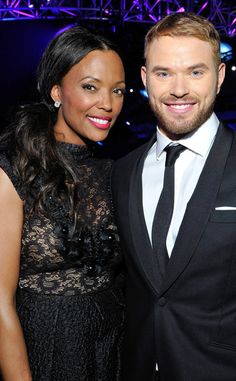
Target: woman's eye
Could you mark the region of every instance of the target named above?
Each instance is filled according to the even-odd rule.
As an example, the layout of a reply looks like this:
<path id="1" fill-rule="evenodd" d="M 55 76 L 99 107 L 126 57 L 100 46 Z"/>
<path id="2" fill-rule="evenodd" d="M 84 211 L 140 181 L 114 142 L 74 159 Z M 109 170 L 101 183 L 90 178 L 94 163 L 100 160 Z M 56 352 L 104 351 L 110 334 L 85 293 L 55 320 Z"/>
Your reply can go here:
<path id="1" fill-rule="evenodd" d="M 82 87 L 83 89 L 91 91 L 95 91 L 96 89 L 96 87 L 94 85 L 90 84 L 83 84 Z"/>
<path id="2" fill-rule="evenodd" d="M 122 96 L 126 93 L 126 89 L 124 88 L 117 88 L 113 90 L 114 93 L 120 96 Z"/>

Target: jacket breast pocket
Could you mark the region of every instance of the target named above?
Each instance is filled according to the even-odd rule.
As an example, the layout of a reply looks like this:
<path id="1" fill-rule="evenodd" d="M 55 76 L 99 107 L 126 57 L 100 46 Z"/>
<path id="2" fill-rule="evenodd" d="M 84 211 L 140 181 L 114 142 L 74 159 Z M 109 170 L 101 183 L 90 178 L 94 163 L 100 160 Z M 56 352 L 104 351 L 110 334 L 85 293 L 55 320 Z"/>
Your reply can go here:
<path id="1" fill-rule="evenodd" d="M 210 221 L 212 222 L 219 223 L 236 223 L 236 210 L 214 210 L 211 215 L 210 217 Z"/>

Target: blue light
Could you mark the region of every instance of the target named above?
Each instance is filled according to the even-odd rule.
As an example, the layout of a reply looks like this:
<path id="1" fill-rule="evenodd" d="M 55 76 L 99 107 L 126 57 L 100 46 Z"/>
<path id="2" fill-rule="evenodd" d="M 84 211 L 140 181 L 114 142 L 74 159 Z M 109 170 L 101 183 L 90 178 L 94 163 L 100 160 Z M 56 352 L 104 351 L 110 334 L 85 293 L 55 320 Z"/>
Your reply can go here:
<path id="1" fill-rule="evenodd" d="M 222 60 L 224 61 L 228 61 L 232 59 L 233 57 L 233 53 L 232 46 L 227 43 L 223 42 L 221 42 L 220 47 L 220 51 Z"/>
<path id="2" fill-rule="evenodd" d="M 141 89 L 143 90 L 140 90 L 140 93 L 143 97 L 148 98 L 148 95 L 146 90 L 145 89 Z"/>

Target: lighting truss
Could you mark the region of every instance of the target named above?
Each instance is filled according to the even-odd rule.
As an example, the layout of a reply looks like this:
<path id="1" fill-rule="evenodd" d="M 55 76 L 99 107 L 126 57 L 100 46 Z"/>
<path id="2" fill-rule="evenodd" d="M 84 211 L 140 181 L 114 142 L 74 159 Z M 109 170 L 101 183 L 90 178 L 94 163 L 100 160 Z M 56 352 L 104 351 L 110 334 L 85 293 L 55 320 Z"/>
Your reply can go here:
<path id="1" fill-rule="evenodd" d="M 114 23 L 125 23 L 129 22 L 138 23 L 154 23 L 165 15 L 176 12 L 190 11 L 197 14 L 201 14 L 211 20 L 222 36 L 223 35 L 232 36 L 236 34 L 236 9 L 235 0 L 153 0 L 0 0 L 0 21 L 20 19 L 47 19 L 68 18 L 76 20 L 82 19 L 106 21 Z"/>

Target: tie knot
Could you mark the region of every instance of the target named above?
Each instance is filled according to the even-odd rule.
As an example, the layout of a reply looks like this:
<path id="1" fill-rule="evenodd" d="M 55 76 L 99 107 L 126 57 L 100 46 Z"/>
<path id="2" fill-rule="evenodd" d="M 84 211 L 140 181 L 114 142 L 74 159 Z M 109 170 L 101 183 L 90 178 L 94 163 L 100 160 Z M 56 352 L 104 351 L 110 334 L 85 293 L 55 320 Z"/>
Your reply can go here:
<path id="1" fill-rule="evenodd" d="M 170 145 L 165 148 L 166 154 L 166 159 L 165 166 L 170 166 L 174 165 L 177 158 L 179 157 L 180 153 L 186 149 L 187 148 L 179 144 L 177 145 Z"/>

